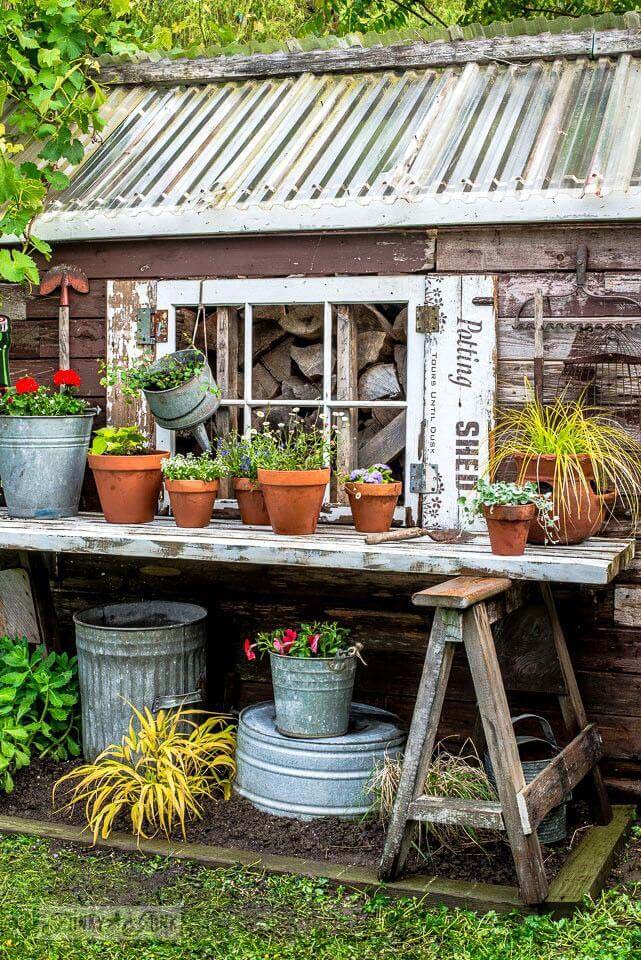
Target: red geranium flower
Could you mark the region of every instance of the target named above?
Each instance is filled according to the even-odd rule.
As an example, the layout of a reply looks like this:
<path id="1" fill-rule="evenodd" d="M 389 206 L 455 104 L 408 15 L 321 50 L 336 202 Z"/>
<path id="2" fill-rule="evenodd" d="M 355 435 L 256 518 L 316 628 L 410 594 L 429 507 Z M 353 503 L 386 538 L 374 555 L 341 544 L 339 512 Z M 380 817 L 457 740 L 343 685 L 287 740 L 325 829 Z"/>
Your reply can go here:
<path id="1" fill-rule="evenodd" d="M 19 394 L 25 394 L 37 392 L 39 388 L 39 384 L 33 377 L 25 376 L 17 380 L 15 386 L 16 392 Z"/>
<path id="2" fill-rule="evenodd" d="M 54 385 L 59 386 L 64 386 L 79 387 L 81 384 L 81 378 L 75 370 L 69 369 L 60 369 L 54 374 L 53 381 Z"/>
<path id="3" fill-rule="evenodd" d="M 256 655 L 254 651 L 255 645 L 256 644 L 252 645 L 248 637 L 244 642 L 244 652 L 246 657 L 248 661 L 252 661 L 256 659 Z"/>

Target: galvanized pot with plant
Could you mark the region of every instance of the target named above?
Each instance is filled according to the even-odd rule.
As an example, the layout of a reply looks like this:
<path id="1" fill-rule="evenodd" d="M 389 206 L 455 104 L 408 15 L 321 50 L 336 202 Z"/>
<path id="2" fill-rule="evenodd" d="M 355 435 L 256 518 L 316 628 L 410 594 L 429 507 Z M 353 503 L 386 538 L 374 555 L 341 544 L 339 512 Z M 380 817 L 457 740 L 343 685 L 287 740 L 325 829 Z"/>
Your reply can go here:
<path id="1" fill-rule="evenodd" d="M 172 512 L 177 526 L 185 528 L 201 528 L 209 525 L 219 488 L 219 480 L 227 475 L 227 469 L 220 457 L 214 458 L 205 453 L 198 457 L 192 454 L 175 456 L 164 460 L 161 465 L 166 489 L 169 495 Z"/>
<path id="2" fill-rule="evenodd" d="M 362 646 L 350 643 L 350 631 L 334 622 L 300 623 L 297 628 L 282 628 L 258 634 L 253 643 L 247 638 L 244 644 L 244 654 L 249 661 L 269 653 L 273 686 L 277 728 L 282 735 L 304 739 L 342 736 L 347 732 L 357 661 Z"/>
<path id="3" fill-rule="evenodd" d="M 392 522 L 395 508 L 402 489 L 402 483 L 394 480 L 391 468 L 387 464 L 377 463 L 367 468 L 353 470 L 345 480 L 344 485 L 347 493 L 356 530 L 365 533 L 389 532 Z"/>
<path id="4" fill-rule="evenodd" d="M 552 493 L 540 493 L 535 483 L 527 482 L 522 485 L 505 482 L 490 483 L 480 478 L 472 495 L 458 499 L 470 521 L 478 516 L 483 516 L 487 524 L 492 552 L 497 555 L 518 556 L 524 553 L 531 524 L 538 510 L 538 521 L 545 532 L 547 542 L 554 542 L 557 530 L 558 518 L 553 515 Z"/>
<path id="5" fill-rule="evenodd" d="M 21 377 L 0 396 L 0 476 L 9 514 L 14 517 L 46 519 L 77 516 L 94 417 L 98 410 L 87 401 L 76 395 L 82 381 L 75 370 L 61 369 L 54 374 L 53 383 L 58 390 L 40 384 L 31 376 Z"/>
<path id="6" fill-rule="evenodd" d="M 162 483 L 161 463 L 170 456 L 169 452 L 151 449 L 148 438 L 133 425 L 119 428 L 107 427 L 96 431 L 89 455 L 89 465 L 93 471 L 103 512 L 108 523 L 149 523 L 154 518 Z"/>

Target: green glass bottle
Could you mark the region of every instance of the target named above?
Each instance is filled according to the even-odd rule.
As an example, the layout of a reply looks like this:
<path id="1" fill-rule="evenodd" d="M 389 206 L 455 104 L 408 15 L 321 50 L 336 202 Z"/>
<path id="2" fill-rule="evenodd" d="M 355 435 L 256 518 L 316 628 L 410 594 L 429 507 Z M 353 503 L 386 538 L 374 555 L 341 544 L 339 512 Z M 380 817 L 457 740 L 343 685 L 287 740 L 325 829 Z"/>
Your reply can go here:
<path id="1" fill-rule="evenodd" d="M 2 391 L 10 385 L 9 362 L 9 352 L 11 341 L 11 322 L 9 316 L 0 314 L 0 391 Z"/>

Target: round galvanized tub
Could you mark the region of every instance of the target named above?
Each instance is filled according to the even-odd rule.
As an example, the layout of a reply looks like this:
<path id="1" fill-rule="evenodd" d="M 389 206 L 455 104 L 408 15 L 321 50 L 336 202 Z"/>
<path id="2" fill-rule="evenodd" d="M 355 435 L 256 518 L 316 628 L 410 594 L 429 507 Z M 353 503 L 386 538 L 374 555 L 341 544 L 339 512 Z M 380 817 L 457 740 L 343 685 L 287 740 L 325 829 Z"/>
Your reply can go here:
<path id="1" fill-rule="evenodd" d="M 92 760 L 109 745 L 120 742 L 129 727 L 132 705 L 138 709 L 180 706 L 183 701 L 190 704 L 199 699 L 196 695 L 202 685 L 205 671 L 206 611 L 198 605 L 175 602 L 153 601 L 149 602 L 116 604 L 93 608 L 74 615 L 75 623 L 82 719 L 83 750 L 86 759 Z"/>
<path id="2" fill-rule="evenodd" d="M 10 517 L 52 519 L 77 515 L 95 411 L 77 416 L 0 416 L 0 477 Z"/>
<path id="3" fill-rule="evenodd" d="M 270 653 L 270 658 L 277 728 L 280 733 L 293 738 L 320 738 L 341 736 L 347 732 L 356 670 L 356 656 L 330 658 L 302 658 Z"/>
<path id="4" fill-rule="evenodd" d="M 174 430 L 190 430 L 211 418 L 218 408 L 220 401 L 219 396 L 210 392 L 210 388 L 215 388 L 216 384 L 209 364 L 205 361 L 198 375 L 192 379 L 175 387 L 162 391 L 145 390 L 144 393 L 158 425 L 164 428 Z M 200 355 L 200 351 L 191 348 L 160 358 L 150 369 L 162 369 L 170 363 L 185 363 L 193 361 Z"/>
<path id="5" fill-rule="evenodd" d="M 233 789 L 259 809 L 275 815 L 305 820 L 333 816 L 349 819 L 361 816 L 371 807 L 372 799 L 367 793 L 367 787 L 376 766 L 382 764 L 386 755 L 395 757 L 403 752 L 406 736 L 398 717 L 383 710 L 356 703 L 352 705 L 349 732 L 344 736 L 319 740 L 294 740 L 281 735 L 275 727 L 274 702 L 264 702 L 245 708 L 239 718 L 237 749 L 237 773 Z"/>

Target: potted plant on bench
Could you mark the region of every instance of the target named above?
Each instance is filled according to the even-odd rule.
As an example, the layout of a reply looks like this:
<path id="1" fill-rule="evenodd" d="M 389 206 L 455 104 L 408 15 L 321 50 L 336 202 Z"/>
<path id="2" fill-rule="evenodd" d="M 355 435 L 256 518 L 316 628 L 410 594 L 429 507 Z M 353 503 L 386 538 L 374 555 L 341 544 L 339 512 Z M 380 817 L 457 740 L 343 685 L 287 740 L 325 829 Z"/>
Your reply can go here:
<path id="1" fill-rule="evenodd" d="M 363 533 L 386 532 L 390 529 L 396 505 L 402 489 L 402 483 L 394 480 L 391 469 L 387 464 L 377 463 L 367 468 L 352 470 L 344 484 L 347 493 L 356 530 Z"/>
<path id="2" fill-rule="evenodd" d="M 33 518 L 57 518 L 77 515 L 94 417 L 98 410 L 76 394 L 82 382 L 76 371 L 62 368 L 54 374 L 53 383 L 57 390 L 41 385 L 32 376 L 21 377 L 0 396 L 0 475 L 9 514 L 14 517 Z"/>
<path id="3" fill-rule="evenodd" d="M 162 461 L 161 467 L 173 514 L 177 526 L 188 528 L 199 528 L 207 526 L 211 520 L 213 509 L 218 492 L 220 478 L 227 475 L 225 466 L 221 462 L 207 454 L 199 456 L 189 454 L 175 456 Z"/>
<path id="4" fill-rule="evenodd" d="M 89 464 L 94 473 L 101 506 L 107 522 L 136 524 L 150 522 L 154 518 L 162 483 L 161 462 L 170 456 L 168 452 L 150 449 L 149 439 L 135 426 L 126 426 L 121 428 L 107 427 L 97 431 L 89 454 Z"/>
<path id="5" fill-rule="evenodd" d="M 542 494 L 534 483 L 528 482 L 522 485 L 505 482 L 492 483 L 480 479 L 471 498 L 460 497 L 459 502 L 464 506 L 464 511 L 469 519 L 473 519 L 477 516 L 483 516 L 487 524 L 492 553 L 504 556 L 517 556 L 524 553 L 531 524 L 538 510 L 538 517 L 548 541 L 554 541 L 555 537 L 557 518 L 553 514 L 553 503 L 551 493 Z"/>
<path id="6" fill-rule="evenodd" d="M 493 434 L 494 449 L 493 472 L 508 459 L 515 462 L 518 483 L 534 482 L 541 491 L 551 492 L 558 523 L 557 541 L 564 544 L 576 544 L 598 533 L 603 524 L 605 513 L 617 499 L 632 519 L 632 526 L 636 527 L 639 516 L 639 495 L 641 491 L 641 445 L 619 423 L 598 410 L 584 406 L 581 401 L 568 401 L 561 397 L 546 406 L 532 399 L 522 407 L 503 413 Z M 537 518 L 530 526 L 530 542 L 544 543 L 547 535 L 544 526 Z"/>
<path id="7" fill-rule="evenodd" d="M 273 531 L 277 534 L 290 535 L 307 535 L 315 533 L 326 489 L 330 476 L 330 464 L 335 445 L 334 432 L 323 416 L 318 417 L 320 422 L 309 427 L 295 409 L 290 415 L 287 424 L 279 424 L 276 431 L 267 423 L 253 435 L 252 444 L 256 456 L 257 474 L 265 499 L 267 510 Z"/>
<path id="8" fill-rule="evenodd" d="M 258 470 L 255 452 L 252 442 L 252 432 L 242 435 L 237 431 L 232 431 L 225 437 L 218 440 L 218 457 L 223 458 L 227 464 L 228 476 L 232 478 L 233 488 L 237 501 L 242 523 L 248 525 L 267 526 L 270 522 L 265 503 L 263 491 L 258 481 Z"/>
<path id="9" fill-rule="evenodd" d="M 273 683 L 277 730 L 287 736 L 304 739 L 343 736 L 348 729 L 357 657 L 360 657 L 360 645 L 350 645 L 349 630 L 334 622 L 300 623 L 297 628 L 283 628 L 259 633 L 253 643 L 248 638 L 244 644 L 245 657 L 251 661 L 269 653 Z"/>

